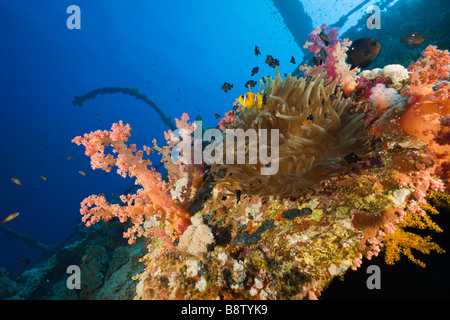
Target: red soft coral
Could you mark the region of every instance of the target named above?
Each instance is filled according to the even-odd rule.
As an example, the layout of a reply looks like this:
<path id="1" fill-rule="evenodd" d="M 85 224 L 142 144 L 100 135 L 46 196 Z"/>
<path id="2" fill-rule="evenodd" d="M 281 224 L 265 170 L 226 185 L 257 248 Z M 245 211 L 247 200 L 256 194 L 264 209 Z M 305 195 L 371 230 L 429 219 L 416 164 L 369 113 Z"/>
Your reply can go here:
<path id="1" fill-rule="evenodd" d="M 362 97 L 365 99 L 363 100 L 368 100 L 370 97 L 372 93 L 372 88 L 376 86 L 378 84 L 386 84 L 389 80 L 389 78 L 383 77 L 379 77 L 375 79 L 371 80 L 369 80 L 365 77 L 363 76 L 359 76 L 356 80 L 357 85 L 355 89 L 357 98 L 358 97 Z"/>

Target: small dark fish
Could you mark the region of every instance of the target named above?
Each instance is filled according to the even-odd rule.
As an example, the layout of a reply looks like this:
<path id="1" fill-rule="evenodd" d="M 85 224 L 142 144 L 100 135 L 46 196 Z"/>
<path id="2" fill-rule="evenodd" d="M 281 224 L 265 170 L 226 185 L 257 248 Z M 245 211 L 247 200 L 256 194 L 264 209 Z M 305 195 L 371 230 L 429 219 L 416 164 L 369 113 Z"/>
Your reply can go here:
<path id="1" fill-rule="evenodd" d="M 319 66 L 321 65 L 323 61 L 318 57 L 314 57 L 313 56 L 312 61 L 315 66 Z"/>
<path id="2" fill-rule="evenodd" d="M 217 112 L 215 115 L 215 119 L 219 119 L 221 117 Z"/>
<path id="3" fill-rule="evenodd" d="M 326 51 L 322 48 L 321 49 L 319 52 L 318 56 L 322 62 L 325 62 L 325 60 L 327 56 L 327 55 Z"/>
<path id="4" fill-rule="evenodd" d="M 256 56 L 261 55 L 259 47 L 256 45 L 255 46 L 254 52 Z"/>
<path id="5" fill-rule="evenodd" d="M 265 105 L 266 105 L 267 101 L 267 93 L 264 93 L 262 99 L 262 104 Z"/>
<path id="6" fill-rule="evenodd" d="M 335 95 L 334 93 L 330 95 L 330 99 L 332 100 L 336 99 L 336 93 Z"/>
<path id="7" fill-rule="evenodd" d="M 304 208 L 302 209 L 290 209 L 282 213 L 282 218 L 290 220 L 292 220 L 298 217 L 304 216 L 312 214 L 312 210 L 309 208 Z"/>
<path id="8" fill-rule="evenodd" d="M 267 59 L 266 57 L 265 63 L 269 65 L 271 67 L 276 68 L 274 67 L 279 66 L 279 61 L 278 59 L 274 59 L 272 56 L 268 55 L 267 54 Z"/>
<path id="9" fill-rule="evenodd" d="M 362 160 L 361 158 L 356 155 L 356 154 L 352 152 L 352 153 L 344 157 L 344 158 L 348 164 L 357 163 L 357 162 Z"/>
<path id="10" fill-rule="evenodd" d="M 290 63 L 295 64 L 296 64 L 295 58 L 292 56 L 291 57 Z"/>
<path id="11" fill-rule="evenodd" d="M 407 35 L 406 37 L 402 37 L 401 40 L 401 42 L 405 43 L 407 45 L 414 45 L 413 48 L 417 47 L 419 45 L 424 42 L 425 39 L 420 33 L 416 32 L 412 32 L 412 33 Z"/>
<path id="12" fill-rule="evenodd" d="M 379 41 L 369 38 L 362 38 L 354 41 L 347 52 L 347 57 L 346 62 L 351 64 L 351 69 L 358 67 L 363 68 L 367 67 L 377 56 L 381 49 L 382 45 Z"/>
<path id="13" fill-rule="evenodd" d="M 32 261 L 29 259 L 25 259 L 21 261 L 20 260 L 19 265 L 27 265 Z"/>
<path id="14" fill-rule="evenodd" d="M 240 106 L 237 105 L 233 106 L 233 110 L 236 111 L 239 107 Z"/>
<path id="15" fill-rule="evenodd" d="M 233 89 L 233 85 L 229 83 L 227 83 L 225 82 L 222 87 L 221 89 L 226 92 L 228 92 L 229 89 L 230 91 L 232 87 Z"/>
<path id="16" fill-rule="evenodd" d="M 246 82 L 245 85 L 246 88 L 252 87 L 256 86 L 257 82 L 254 80 L 250 80 Z"/>
<path id="17" fill-rule="evenodd" d="M 260 67 L 254 67 L 252 70 L 251 76 L 254 76 L 257 72 L 258 74 L 259 68 Z"/>
<path id="18" fill-rule="evenodd" d="M 320 39 L 324 42 L 325 46 L 327 46 L 331 43 L 329 38 L 327 34 L 322 30 L 320 34 L 319 35 Z"/>
<path id="19" fill-rule="evenodd" d="M 314 121 L 314 117 L 311 113 L 307 118 L 307 120 Z"/>
<path id="20" fill-rule="evenodd" d="M 272 63 L 269 64 L 269 66 L 274 68 L 278 66 L 279 66 L 279 60 L 277 59 L 273 59 Z"/>

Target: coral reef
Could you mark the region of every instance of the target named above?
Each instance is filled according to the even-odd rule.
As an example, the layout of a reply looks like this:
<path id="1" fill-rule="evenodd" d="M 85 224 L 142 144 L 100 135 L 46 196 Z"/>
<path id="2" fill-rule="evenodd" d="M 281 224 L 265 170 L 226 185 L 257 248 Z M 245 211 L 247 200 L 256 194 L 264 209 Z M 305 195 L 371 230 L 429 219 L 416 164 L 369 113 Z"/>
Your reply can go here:
<path id="1" fill-rule="evenodd" d="M 195 124 L 189 123 L 187 115 L 176 121 L 183 139 L 171 131 L 166 132 L 167 146 L 144 147 L 145 152 L 160 151 L 168 173 L 168 183 L 148 167 L 151 163 L 143 158 L 143 152 L 125 144 L 130 135 L 130 127 L 122 123 L 114 124 L 111 131 L 99 131 L 75 138 L 74 142 L 84 145 L 94 167 L 109 171 L 115 164 L 120 175 L 136 177 L 136 183 L 144 186 L 136 194 L 121 197 L 124 206 L 107 204 L 105 199 L 94 195 L 83 201 L 81 212 L 87 225 L 117 217 L 123 223 L 127 221 L 133 224 L 125 234 L 131 241 L 144 239 L 143 249 L 146 254 L 139 261 L 143 271 L 132 278 L 136 280 L 136 299 L 317 299 L 334 278 L 343 276 L 384 252 L 386 263 L 395 263 L 403 254 L 421 267 L 427 262 L 414 253 L 444 253 L 443 249 L 426 235 L 414 233 L 413 229 L 441 232 L 441 228 L 431 218 L 439 206 L 449 206 L 448 183 L 449 154 L 435 148 L 430 139 L 423 141 L 416 131 L 408 131 L 411 108 L 420 108 L 422 114 L 440 113 L 441 107 L 426 108 L 431 100 L 436 105 L 439 97 L 448 103 L 448 83 L 439 80 L 448 73 L 447 53 L 431 47 L 424 52 L 424 58 L 409 67 L 409 86 L 403 68 L 393 67 L 362 75 L 344 74 L 348 67 L 340 55 L 347 44 L 339 42 L 331 30 L 327 30 L 334 48 L 340 54 L 327 53 L 330 58 L 317 74 L 312 68 L 307 75 L 298 79 L 289 75 L 283 80 L 277 70 L 275 79 L 264 77 L 258 93 L 264 97 L 261 108 L 234 108 L 220 124 L 222 129 L 277 129 L 280 134 L 279 163 L 250 162 L 250 147 L 245 138 L 229 150 L 236 152 L 239 145 L 246 145 L 245 164 L 221 163 L 191 165 L 181 161 L 172 161 L 170 154 L 182 140 L 194 145 Z M 448 126 L 444 114 L 439 114 L 440 128 L 431 130 L 435 143 L 442 147 L 446 142 L 435 138 L 447 136 Z M 262 175 L 260 169 L 278 166 L 279 171 L 273 175 Z M 112 274 L 106 267 L 91 266 L 93 273 Z M 443 58 L 447 66 L 433 67 L 435 57 Z M 310 47 L 322 46 L 315 32 Z M 117 157 L 105 153 L 106 147 L 113 147 Z M 211 141 L 208 146 L 220 146 L 223 141 Z M 354 93 L 346 97 L 343 86 Z M 354 83 L 344 82 L 351 78 Z"/>
<path id="2" fill-rule="evenodd" d="M 401 117 L 399 122 L 400 126 L 406 133 L 417 137 L 427 144 L 430 151 L 435 152 L 440 166 L 437 170 L 442 178 L 448 177 L 448 170 L 450 154 L 450 136 L 448 133 L 450 120 L 450 82 L 441 80 L 449 76 L 450 55 L 447 50 L 439 50 L 437 47 L 429 45 L 423 52 L 423 57 L 416 62 L 410 64 L 409 68 L 411 84 L 402 90 L 402 95 L 409 97 L 408 102 L 409 108 Z"/>
<path id="3" fill-rule="evenodd" d="M 121 122 L 112 126 L 112 131 L 98 131 L 74 138 L 73 142 L 79 145 L 85 145 L 87 155 L 91 157 L 91 164 L 94 169 L 100 168 L 108 172 L 115 166 L 119 167 L 117 171 L 121 176 L 136 177 L 136 184 L 140 184 L 144 188 L 138 190 L 136 195 L 121 196 L 121 201 L 128 205 L 108 204 L 104 196 L 93 195 L 83 200 L 81 212 L 83 216 L 82 221 L 89 226 L 101 220 L 107 221 L 114 217 L 118 217 L 122 223 L 130 219 L 133 224 L 125 234 L 131 244 L 135 241 L 136 236 L 140 237 L 144 231 L 141 225 L 144 223 L 144 218 L 148 218 L 152 215 L 160 215 L 169 222 L 168 233 L 182 234 L 186 228 L 190 224 L 188 212 L 168 194 L 166 183 L 155 170 L 146 168 L 152 163 L 148 160 L 143 160 L 144 151 L 136 151 L 136 145 L 127 146 L 125 143 L 130 135 L 130 127 Z M 111 154 L 105 155 L 104 150 L 110 145 L 118 155 L 115 159 Z M 148 155 L 152 152 L 150 148 L 144 147 Z"/>
<path id="4" fill-rule="evenodd" d="M 129 245 L 121 235 L 127 226 L 113 221 L 106 223 L 99 223 L 89 228 L 85 228 L 81 223 L 75 230 L 75 240 L 70 244 L 59 248 L 49 259 L 38 262 L 34 267 L 23 272 L 14 280 L 8 278 L 7 273 L 0 270 L 0 299 L 25 299 L 40 300 L 44 299 L 59 300 L 113 300 L 117 299 L 126 300 L 132 299 L 136 293 L 136 282 L 132 279 L 134 275 L 142 273 L 144 268 L 139 261 L 144 255 L 141 250 L 144 245 L 144 239 L 138 239 L 135 244 Z M 66 268 L 70 265 L 78 265 L 81 269 L 81 289 L 69 289 L 66 284 L 69 275 Z"/>
<path id="5" fill-rule="evenodd" d="M 0 268 L 0 299 L 5 299 L 14 295 L 19 291 L 19 289 L 16 283 L 10 279 L 8 277 L 8 273 L 4 268 Z"/>

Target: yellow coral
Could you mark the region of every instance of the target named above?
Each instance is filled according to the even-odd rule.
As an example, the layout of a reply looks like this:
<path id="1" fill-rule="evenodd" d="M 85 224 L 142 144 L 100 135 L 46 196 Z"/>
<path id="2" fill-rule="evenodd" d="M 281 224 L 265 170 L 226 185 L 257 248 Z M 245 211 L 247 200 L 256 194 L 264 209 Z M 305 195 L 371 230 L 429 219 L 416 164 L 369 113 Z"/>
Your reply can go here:
<path id="1" fill-rule="evenodd" d="M 450 209 L 450 194 L 444 192 L 436 191 L 430 191 L 427 195 L 427 200 L 435 206 L 435 207 L 440 208 L 446 208 Z"/>
<path id="2" fill-rule="evenodd" d="M 429 229 L 438 232 L 442 232 L 442 229 L 426 214 L 420 214 L 417 212 L 411 212 L 404 217 L 403 221 L 396 225 L 396 231 L 393 233 L 386 236 L 384 240 L 385 244 L 385 259 L 386 263 L 392 265 L 400 259 L 402 253 L 414 263 L 422 267 L 426 266 L 424 262 L 414 257 L 412 253 L 412 249 L 417 250 L 424 254 L 428 254 L 432 251 L 436 251 L 438 253 L 446 253 L 440 246 L 433 242 L 430 236 L 423 237 L 411 232 L 405 231 L 405 228 Z M 434 214 L 438 213 L 436 209 L 430 205 L 423 205 L 422 208 L 428 212 Z"/>
<path id="3" fill-rule="evenodd" d="M 395 233 L 388 235 L 385 240 L 386 249 L 385 254 L 385 259 L 386 263 L 392 265 L 400 259 L 400 254 L 403 254 L 407 257 L 414 263 L 422 267 L 426 266 L 424 262 L 414 257 L 412 253 L 412 249 L 417 250 L 425 254 L 429 254 L 431 251 L 435 251 L 439 253 L 444 253 L 445 251 L 435 243 L 431 241 L 431 237 L 422 237 L 416 234 L 409 232 L 407 232 L 400 228 L 398 228 Z"/>

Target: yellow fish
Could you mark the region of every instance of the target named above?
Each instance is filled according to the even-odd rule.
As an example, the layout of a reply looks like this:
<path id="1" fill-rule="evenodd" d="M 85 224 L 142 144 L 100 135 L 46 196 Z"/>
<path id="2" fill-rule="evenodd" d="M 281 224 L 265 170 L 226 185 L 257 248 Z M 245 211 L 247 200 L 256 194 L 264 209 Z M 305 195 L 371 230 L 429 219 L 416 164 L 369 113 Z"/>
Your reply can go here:
<path id="1" fill-rule="evenodd" d="M 9 215 L 2 221 L 1 222 L 2 225 L 6 222 L 10 221 L 14 219 L 21 213 L 17 212 L 14 212 L 16 213 L 13 213 Z"/>
<path id="2" fill-rule="evenodd" d="M 81 170 L 79 171 L 78 171 L 81 175 L 86 176 L 87 176 L 85 172 Z"/>
<path id="3" fill-rule="evenodd" d="M 24 186 L 23 185 L 19 179 L 13 177 L 13 178 L 10 179 L 16 184 L 20 186 Z"/>
<path id="4" fill-rule="evenodd" d="M 45 181 L 49 180 L 46 178 L 48 177 L 43 176 L 39 176 Z"/>
<path id="5" fill-rule="evenodd" d="M 255 94 L 251 92 L 247 92 L 239 97 L 238 101 L 243 107 L 250 108 L 261 108 L 263 105 L 263 98 L 264 96 L 260 94 Z"/>

